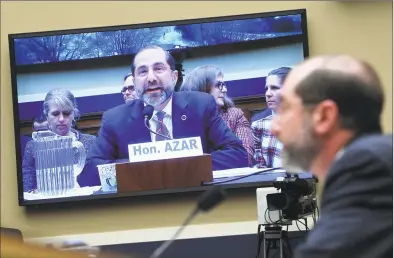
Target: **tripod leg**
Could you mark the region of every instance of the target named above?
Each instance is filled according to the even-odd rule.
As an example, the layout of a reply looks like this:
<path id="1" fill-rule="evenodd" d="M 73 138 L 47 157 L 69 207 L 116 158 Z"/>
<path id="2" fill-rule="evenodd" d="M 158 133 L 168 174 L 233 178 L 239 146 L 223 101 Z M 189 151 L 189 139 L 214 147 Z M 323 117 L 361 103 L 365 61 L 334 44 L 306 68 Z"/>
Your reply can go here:
<path id="1" fill-rule="evenodd" d="M 268 240 L 267 250 L 265 252 L 265 258 L 269 258 L 269 254 L 272 242 L 272 240 Z"/>
<path id="2" fill-rule="evenodd" d="M 280 251 L 279 249 L 280 254 L 280 258 L 284 258 L 283 255 L 283 249 L 282 236 L 281 236 L 279 240 L 279 245 Z"/>
<path id="3" fill-rule="evenodd" d="M 284 249 L 283 247 L 284 255 L 287 258 L 291 258 L 292 256 L 292 250 L 289 240 L 288 235 L 287 233 L 289 232 L 283 231 L 282 234 L 282 238 Z"/>
<path id="4" fill-rule="evenodd" d="M 293 254 L 291 245 L 289 239 L 287 232 L 286 231 L 286 235 L 285 239 L 287 247 L 290 257 L 292 257 Z"/>
<path id="5" fill-rule="evenodd" d="M 261 247 L 261 243 L 264 238 L 263 234 L 265 233 L 260 231 L 261 229 L 261 225 L 259 225 L 258 228 L 258 233 L 257 231 L 258 236 L 257 251 L 256 258 L 259 258 L 260 256 Z"/>
<path id="6" fill-rule="evenodd" d="M 266 244 L 265 231 L 263 231 L 262 234 L 263 248 L 263 257 L 266 258 Z"/>
<path id="7" fill-rule="evenodd" d="M 290 256 L 289 254 L 288 248 L 286 242 L 282 240 L 283 242 L 283 257 L 286 258 L 291 258 L 291 254 Z"/>

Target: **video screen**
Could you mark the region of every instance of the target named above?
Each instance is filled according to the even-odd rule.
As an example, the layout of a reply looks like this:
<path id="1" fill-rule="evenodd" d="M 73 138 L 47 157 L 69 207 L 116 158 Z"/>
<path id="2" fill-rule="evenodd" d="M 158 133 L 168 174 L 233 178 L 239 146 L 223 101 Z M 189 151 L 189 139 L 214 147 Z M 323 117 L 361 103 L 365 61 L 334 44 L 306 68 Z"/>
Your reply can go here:
<path id="1" fill-rule="evenodd" d="M 281 144 L 270 131 L 271 122 L 278 104 L 277 94 L 287 73 L 308 55 L 308 42 L 305 9 L 277 12 L 157 23 L 9 35 L 14 110 L 19 196 L 19 205 L 24 205 L 129 196 L 194 191 L 217 183 L 230 188 L 261 186 L 265 182 L 271 183 L 281 172 Z M 119 190 L 120 183 L 117 177 L 116 164 L 141 163 L 159 160 L 196 157 L 209 154 L 212 165 L 209 179 L 196 186 L 181 188 L 164 187 L 143 189 L 127 192 Z M 250 111 L 250 105 L 258 108 Z M 155 172 L 151 172 L 150 177 L 155 177 Z"/>

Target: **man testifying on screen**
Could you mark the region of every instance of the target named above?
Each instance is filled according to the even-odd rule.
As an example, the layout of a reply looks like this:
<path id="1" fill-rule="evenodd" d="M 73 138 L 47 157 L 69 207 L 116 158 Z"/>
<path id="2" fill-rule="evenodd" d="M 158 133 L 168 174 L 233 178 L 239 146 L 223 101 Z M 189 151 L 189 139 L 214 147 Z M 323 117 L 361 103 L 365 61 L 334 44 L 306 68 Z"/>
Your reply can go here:
<path id="1" fill-rule="evenodd" d="M 307 60 L 293 69 L 285 80 L 280 96 L 280 104 L 273 122 L 272 130 L 284 145 L 282 162 L 285 168 L 297 167 L 302 171 L 311 171 L 324 185 L 321 202 L 320 219 L 308 235 L 306 240 L 295 252 L 295 258 L 332 258 L 381 258 L 392 257 L 393 247 L 393 152 L 392 135 L 382 135 L 380 117 L 383 106 L 383 91 L 377 74 L 369 64 L 348 56 L 321 56 Z"/>
<path id="2" fill-rule="evenodd" d="M 154 111 L 149 123 L 150 129 L 173 139 L 193 137 L 200 137 L 204 153 L 211 153 L 213 170 L 227 169 L 248 166 L 247 153 L 241 142 L 230 130 L 219 115 L 215 100 L 210 94 L 199 92 L 174 92 L 179 72 L 175 69 L 175 61 L 169 52 L 157 46 L 149 46 L 142 49 L 135 55 L 132 67 L 135 89 L 140 99 L 118 106 L 107 111 L 103 114 L 101 126 L 96 143 L 92 150 L 88 155 L 86 168 L 78 177 L 79 186 L 86 186 L 101 185 L 96 166 L 100 164 L 113 163 L 127 160 L 129 156 L 128 151 L 128 144 L 144 143 L 165 140 L 161 136 L 149 132 L 144 123 L 143 110 L 145 105 L 150 105 L 154 107 Z"/>

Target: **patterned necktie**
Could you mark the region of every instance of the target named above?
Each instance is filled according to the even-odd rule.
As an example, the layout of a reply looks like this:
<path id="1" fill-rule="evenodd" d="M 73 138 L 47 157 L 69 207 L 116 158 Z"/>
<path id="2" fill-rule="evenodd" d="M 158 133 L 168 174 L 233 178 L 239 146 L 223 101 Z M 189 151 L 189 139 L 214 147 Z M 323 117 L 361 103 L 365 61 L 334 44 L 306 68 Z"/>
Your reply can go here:
<path id="1" fill-rule="evenodd" d="M 169 136 L 169 132 L 163 121 L 165 114 L 166 113 L 162 111 L 158 111 L 156 115 L 158 120 L 157 128 L 156 129 L 156 133 L 162 134 L 162 135 Z M 160 135 L 158 135 L 156 134 L 156 141 L 161 141 L 166 140 L 166 138 Z"/>

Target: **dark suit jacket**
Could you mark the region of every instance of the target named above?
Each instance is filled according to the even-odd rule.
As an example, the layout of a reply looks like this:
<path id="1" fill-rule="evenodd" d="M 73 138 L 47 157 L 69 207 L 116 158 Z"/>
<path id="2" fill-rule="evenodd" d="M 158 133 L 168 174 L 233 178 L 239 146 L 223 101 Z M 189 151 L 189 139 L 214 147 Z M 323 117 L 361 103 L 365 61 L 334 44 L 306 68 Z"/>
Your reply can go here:
<path id="1" fill-rule="evenodd" d="M 314 257 L 323 258 L 383 258 L 392 257 L 393 243 L 393 143 L 392 136 L 374 135 L 358 137 L 346 147 L 342 157 L 335 161 L 328 174 L 325 184 L 321 204 L 320 219 L 309 234 L 305 243 L 299 247 L 295 254 L 296 258 L 310 258 Z"/>
<path id="2" fill-rule="evenodd" d="M 266 108 L 262 111 L 256 114 L 251 117 L 251 122 L 249 123 L 253 123 L 253 122 L 258 120 L 269 116 L 272 115 L 272 111 L 271 109 L 267 107 L 268 108 Z"/>
<path id="3" fill-rule="evenodd" d="M 214 99 L 210 94 L 198 92 L 176 92 L 173 96 L 172 112 L 173 134 L 174 139 L 200 136 L 202 143 L 204 153 L 210 153 L 212 158 L 214 170 L 227 169 L 239 167 L 248 167 L 247 153 L 241 142 L 231 131 L 219 115 L 217 104 Z M 144 119 L 142 113 L 145 104 L 139 99 L 130 103 L 118 106 L 107 111 L 103 114 L 101 126 L 96 143 L 92 149 L 88 154 L 87 163 L 84 170 L 78 177 L 78 182 L 80 186 L 87 186 L 100 185 L 97 166 L 99 164 L 111 163 L 128 160 L 128 145 L 138 143 L 151 142 L 151 138 L 150 133 L 144 125 Z M 186 120 L 181 119 L 182 116 L 186 116 Z"/>

